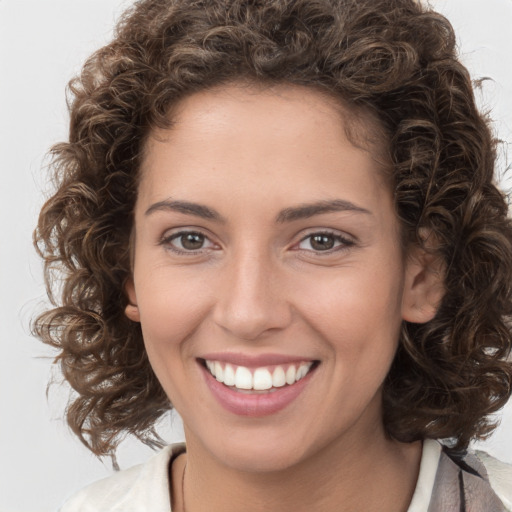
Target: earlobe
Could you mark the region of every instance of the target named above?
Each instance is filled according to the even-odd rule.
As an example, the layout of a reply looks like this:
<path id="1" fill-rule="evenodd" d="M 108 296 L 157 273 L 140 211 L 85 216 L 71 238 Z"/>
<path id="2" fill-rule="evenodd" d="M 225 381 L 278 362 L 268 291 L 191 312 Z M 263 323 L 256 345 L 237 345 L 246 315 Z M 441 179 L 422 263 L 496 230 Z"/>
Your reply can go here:
<path id="1" fill-rule="evenodd" d="M 434 318 L 444 295 L 444 277 L 445 273 L 444 264 L 441 257 L 430 253 L 423 249 L 418 247 L 409 253 L 406 267 L 404 289 L 402 304 L 402 318 L 408 322 L 417 323 L 426 323 Z"/>
<path id="2" fill-rule="evenodd" d="M 128 299 L 128 303 L 125 308 L 125 315 L 131 320 L 135 322 L 140 322 L 140 316 L 139 309 L 137 303 L 135 289 L 134 285 L 133 278 L 130 277 L 125 286 L 125 292 Z"/>

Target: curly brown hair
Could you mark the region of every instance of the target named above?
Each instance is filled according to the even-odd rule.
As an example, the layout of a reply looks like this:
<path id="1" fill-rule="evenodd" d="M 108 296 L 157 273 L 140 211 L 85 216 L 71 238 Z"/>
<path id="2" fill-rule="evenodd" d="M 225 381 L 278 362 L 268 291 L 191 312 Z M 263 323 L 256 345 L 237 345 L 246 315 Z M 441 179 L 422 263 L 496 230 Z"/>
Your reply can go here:
<path id="1" fill-rule="evenodd" d="M 169 109 L 188 94 L 239 79 L 273 84 L 286 83 L 322 89 L 354 108 L 363 108 L 379 119 L 390 150 L 395 205 L 406 244 L 426 244 L 421 234 L 428 232 L 445 264 L 445 296 L 434 319 L 424 325 L 404 322 L 398 351 L 384 387 L 384 424 L 389 436 L 405 442 L 426 438 L 452 438 L 458 448 L 465 448 L 471 439 L 488 435 L 495 426 L 489 417 L 506 403 L 512 389 L 512 365 L 508 359 L 512 344 L 509 320 L 512 310 L 512 232 L 505 197 L 494 185 L 495 146 L 487 118 L 476 109 L 470 75 L 457 58 L 454 31 L 446 19 L 414 0 L 141 0 L 123 15 L 112 42 L 87 59 L 80 76 L 70 82 L 70 140 L 52 148 L 57 190 L 42 208 L 34 241 L 44 261 L 48 293 L 53 307 L 36 318 L 33 328 L 41 340 L 60 350 L 55 360 L 75 392 L 67 410 L 68 424 L 96 455 L 112 454 L 123 435 L 130 433 L 149 443 L 155 437 L 154 423 L 171 405 L 148 362 L 139 325 L 126 319 L 124 286 L 130 275 L 130 243 L 139 166 L 148 134 L 154 127 L 170 127 Z"/>

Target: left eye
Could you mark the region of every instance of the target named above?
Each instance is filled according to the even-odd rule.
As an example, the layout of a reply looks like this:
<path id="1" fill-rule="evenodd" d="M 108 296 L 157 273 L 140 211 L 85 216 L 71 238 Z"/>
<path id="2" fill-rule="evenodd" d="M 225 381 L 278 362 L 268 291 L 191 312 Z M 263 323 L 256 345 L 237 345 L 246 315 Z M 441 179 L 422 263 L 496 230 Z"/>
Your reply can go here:
<path id="1" fill-rule="evenodd" d="M 318 252 L 326 252 L 341 246 L 347 247 L 354 244 L 353 242 L 339 235 L 331 233 L 313 233 L 302 239 L 298 245 L 298 249 L 308 250 Z"/>
<path id="2" fill-rule="evenodd" d="M 179 232 L 165 238 L 163 242 L 167 245 L 171 246 L 172 249 L 183 252 L 196 251 L 207 248 L 212 247 L 213 243 L 203 234 L 199 232 L 188 231 L 186 232 Z"/>

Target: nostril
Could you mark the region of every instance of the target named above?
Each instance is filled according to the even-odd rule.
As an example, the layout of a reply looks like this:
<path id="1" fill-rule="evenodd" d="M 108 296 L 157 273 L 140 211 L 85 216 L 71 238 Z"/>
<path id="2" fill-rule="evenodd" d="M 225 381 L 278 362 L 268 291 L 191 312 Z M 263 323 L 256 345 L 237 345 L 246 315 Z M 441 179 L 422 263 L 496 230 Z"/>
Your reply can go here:
<path id="1" fill-rule="evenodd" d="M 254 303 L 252 308 L 247 301 L 242 300 L 238 303 L 229 305 L 224 305 L 219 304 L 214 316 L 215 323 L 225 331 L 238 339 L 245 341 L 254 341 L 270 332 L 286 328 L 291 322 L 292 317 L 291 313 L 287 308 L 286 304 L 278 304 L 271 300 L 258 304 Z"/>

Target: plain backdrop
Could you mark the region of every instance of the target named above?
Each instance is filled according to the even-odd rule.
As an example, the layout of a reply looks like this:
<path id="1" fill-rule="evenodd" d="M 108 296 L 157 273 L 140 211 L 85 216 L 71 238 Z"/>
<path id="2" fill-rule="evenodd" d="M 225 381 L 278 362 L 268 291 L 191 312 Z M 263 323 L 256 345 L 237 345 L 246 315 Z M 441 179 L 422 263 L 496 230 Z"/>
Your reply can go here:
<path id="1" fill-rule="evenodd" d="M 46 386 L 52 372 L 51 352 L 30 336 L 29 326 L 30 318 L 45 299 L 40 264 L 31 245 L 31 234 L 48 185 L 44 169 L 46 152 L 53 143 L 65 139 L 68 121 L 65 103 L 65 86 L 91 52 L 110 39 L 115 21 L 130 0 L 0 0 L 0 344 L 0 512 L 48 512 L 56 509 L 67 496 L 87 483 L 110 474 L 113 469 L 108 461 L 98 461 L 69 432 L 62 419 L 67 393 L 65 386 L 54 386 L 47 399 Z M 435 0 L 432 4 L 451 20 L 457 31 L 462 60 L 470 69 L 474 78 L 492 77 L 477 94 L 482 109 L 491 109 L 497 135 L 504 140 L 499 168 L 503 188 L 508 188 L 504 171 L 510 162 L 512 135 L 512 0 Z M 493 437 L 481 445 L 492 454 L 512 463 L 512 403 L 501 414 L 501 425 Z M 146 460 L 152 451 L 136 442 L 127 439 L 119 451 L 121 468 Z M 183 437 L 180 419 L 171 415 L 163 419 L 160 430 L 167 441 L 173 442 Z"/>

